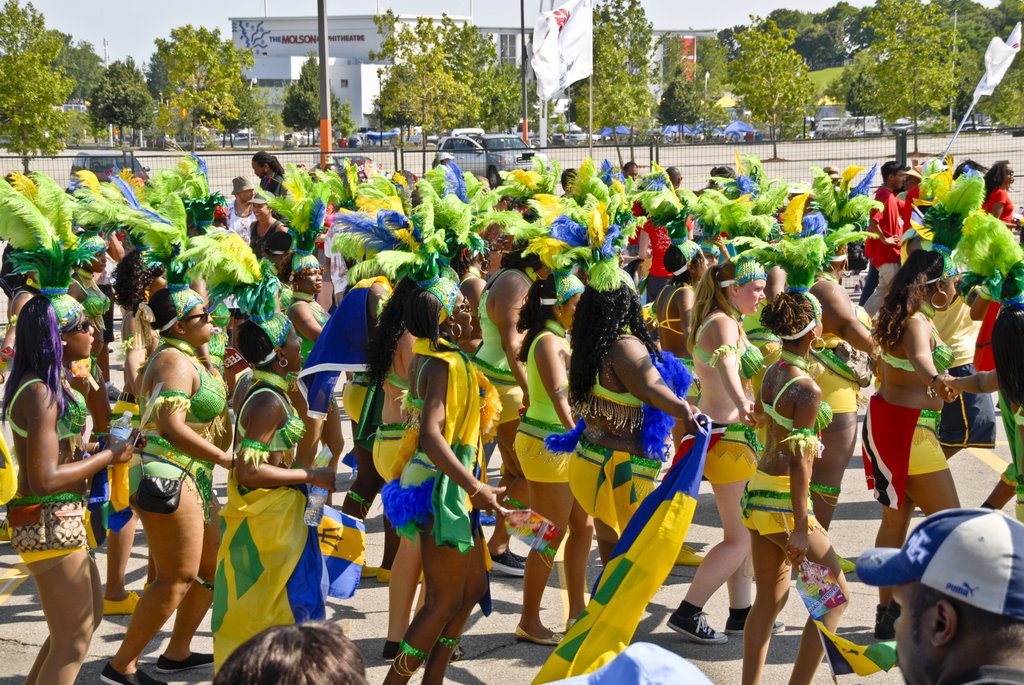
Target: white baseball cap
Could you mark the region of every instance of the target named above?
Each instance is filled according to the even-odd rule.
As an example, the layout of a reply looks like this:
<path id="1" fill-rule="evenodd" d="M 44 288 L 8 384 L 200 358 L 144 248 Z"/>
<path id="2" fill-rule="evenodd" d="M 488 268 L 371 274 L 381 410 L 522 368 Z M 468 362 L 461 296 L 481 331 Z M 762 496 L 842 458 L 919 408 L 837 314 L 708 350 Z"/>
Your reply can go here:
<path id="1" fill-rule="evenodd" d="M 901 549 L 877 548 L 869 550 L 859 557 L 856 566 L 857 577 L 866 584 L 876 586 L 891 586 L 916 581 L 951 597 L 988 612 L 1024 621 L 1024 524 L 991 509 L 951 509 L 929 516 L 911 535 Z"/>
<path id="2" fill-rule="evenodd" d="M 454 158 L 453 154 L 449 152 L 441 152 L 438 157 L 439 161 L 453 160 Z"/>

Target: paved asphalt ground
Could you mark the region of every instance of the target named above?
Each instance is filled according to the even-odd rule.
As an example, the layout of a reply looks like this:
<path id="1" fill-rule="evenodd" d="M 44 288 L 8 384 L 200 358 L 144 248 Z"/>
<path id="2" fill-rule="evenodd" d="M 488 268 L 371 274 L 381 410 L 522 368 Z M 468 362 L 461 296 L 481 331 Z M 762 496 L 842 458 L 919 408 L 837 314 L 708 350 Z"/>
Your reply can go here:
<path id="1" fill-rule="evenodd" d="M 491 579 L 495 612 L 488 618 L 474 614 L 463 643 L 468 658 L 448 669 L 451 682 L 469 685 L 485 684 L 520 685 L 529 684 L 551 649 L 516 642 L 513 637 L 521 595 L 521 579 L 498 577 Z M 20 683 L 48 632 L 33 584 L 7 543 L 0 544 L 0 685 Z M 742 644 L 738 638 L 720 646 L 698 646 L 682 642 L 664 623 L 684 594 L 695 569 L 676 567 L 648 608 L 634 639 L 652 642 L 680 654 L 697 664 L 716 684 L 736 683 L 740 679 Z M 340 623 L 365 655 L 370 683 L 381 682 L 388 666 L 379 658 L 387 623 L 387 586 L 366 578 L 354 598 L 346 602 L 331 601 L 328 606 L 328 619 Z M 832 539 L 839 552 L 852 558 L 873 544 L 880 512 L 865 487 L 859 452 L 846 471 L 842 501 L 832 528 Z M 1010 456 L 1001 431 L 995 450 L 967 450 L 952 458 L 951 466 L 963 505 L 975 506 L 983 501 Z M 787 680 L 806 613 L 794 591 L 781 617 L 787 629 L 773 638 L 764 682 L 777 683 Z M 874 590 L 851 578 L 852 598 L 839 633 L 861 644 L 870 643 L 876 597 Z M 106 618 L 95 635 L 78 683 L 96 683 L 104 661 L 116 651 L 129 617 Z M 705 483 L 687 541 L 704 551 L 720 539 L 719 520 L 710 489 Z M 140 592 L 145 579 L 146 541 L 140 527 L 128 573 L 129 587 Z M 368 518 L 368 563 L 379 561 L 382 548 L 381 507 L 378 500 Z M 558 626 L 564 617 L 556 573 L 552 575 L 542 616 L 549 626 Z M 721 631 L 728 611 L 724 588 L 707 605 L 710 623 Z M 195 651 L 213 651 L 208 616 L 192 644 Z M 167 635 L 156 638 L 143 657 L 143 664 L 155 662 Z M 901 683 L 897 671 L 862 679 L 874 683 Z M 200 671 L 174 682 L 207 683 L 212 674 Z M 821 666 L 816 682 L 830 683 L 828 668 Z M 218 468 L 218 492 L 223 498 L 225 473 Z M 591 581 L 597 572 L 596 548 L 592 555 Z M 102 573 L 106 557 L 102 550 L 96 557 Z M 846 676 L 846 682 L 858 682 L 854 676 Z"/>

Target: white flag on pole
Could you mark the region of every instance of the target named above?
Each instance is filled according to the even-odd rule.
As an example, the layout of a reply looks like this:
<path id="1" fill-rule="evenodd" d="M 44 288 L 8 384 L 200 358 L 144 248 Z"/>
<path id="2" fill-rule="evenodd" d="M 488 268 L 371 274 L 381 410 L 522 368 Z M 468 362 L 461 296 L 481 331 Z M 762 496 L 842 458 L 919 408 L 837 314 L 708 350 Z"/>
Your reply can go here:
<path id="1" fill-rule="evenodd" d="M 593 74 L 593 0 L 570 0 L 553 11 L 541 13 L 536 23 L 533 38 L 533 55 L 531 61 L 538 83 L 538 94 L 543 99 L 550 99 L 573 83 Z"/>
<path id="2" fill-rule="evenodd" d="M 985 58 L 985 73 L 975 90 L 973 98 L 976 102 L 983 96 L 991 96 L 1007 71 L 1020 48 L 1021 34 L 1021 25 L 1018 21 L 1005 42 L 998 37 L 993 37 L 986 51 Z"/>

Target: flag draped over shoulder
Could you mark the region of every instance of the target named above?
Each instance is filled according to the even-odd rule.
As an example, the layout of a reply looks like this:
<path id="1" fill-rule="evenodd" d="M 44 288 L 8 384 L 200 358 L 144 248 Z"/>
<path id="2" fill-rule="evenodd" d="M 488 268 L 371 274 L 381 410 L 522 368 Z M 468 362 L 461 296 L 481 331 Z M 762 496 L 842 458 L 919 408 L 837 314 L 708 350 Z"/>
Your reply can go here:
<path id="1" fill-rule="evenodd" d="M 688 454 L 674 464 L 659 487 L 644 500 L 626 527 L 597 583 L 590 602 L 534 680 L 534 685 L 547 683 L 596 670 L 627 648 L 648 604 L 670 573 L 692 520 L 710 439 L 710 419 L 699 430 Z"/>
<path id="2" fill-rule="evenodd" d="M 814 620 L 823 644 L 827 661 L 834 676 L 853 674 L 867 676 L 882 671 L 889 671 L 896 663 L 896 649 L 894 641 L 879 642 L 868 646 L 861 646 L 833 634 L 819 620 Z"/>
<path id="3" fill-rule="evenodd" d="M 228 488 L 228 502 L 221 510 L 221 543 L 218 551 L 211 624 L 214 637 L 215 664 L 219 665 L 242 643 L 268 627 L 325 618 L 324 565 L 315 529 L 306 526 L 303 519 L 307 498 L 301 489 L 289 487 L 253 490 L 242 495 L 231 475 Z"/>
<path id="4" fill-rule="evenodd" d="M 537 76 L 539 96 L 543 99 L 550 99 L 573 83 L 593 74 L 593 17 L 592 0 L 570 0 L 552 11 L 541 13 L 535 26 L 533 37 L 533 53 L 531 64 Z"/>
<path id="5" fill-rule="evenodd" d="M 315 419 L 322 419 L 326 417 L 340 374 L 347 371 L 366 371 L 367 322 L 367 299 L 371 289 L 367 287 L 354 287 L 344 298 L 331 315 L 314 345 L 298 378 L 298 388 L 307 402 L 308 414 Z"/>

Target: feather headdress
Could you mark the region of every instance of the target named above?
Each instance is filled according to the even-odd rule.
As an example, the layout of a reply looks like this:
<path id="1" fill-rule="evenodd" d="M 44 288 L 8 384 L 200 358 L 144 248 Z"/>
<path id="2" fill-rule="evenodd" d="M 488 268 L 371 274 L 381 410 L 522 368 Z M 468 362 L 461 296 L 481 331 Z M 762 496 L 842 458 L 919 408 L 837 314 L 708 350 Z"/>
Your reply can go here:
<path id="1" fill-rule="evenodd" d="M 997 218 L 982 212 L 974 212 L 964 221 L 963 234 L 955 253 L 966 269 L 963 279 L 963 287 L 968 289 L 978 286 L 984 287 L 991 299 L 1006 306 L 1024 308 L 1024 250 L 1005 224 Z"/>
<path id="2" fill-rule="evenodd" d="M 0 237 L 13 247 L 10 258 L 16 273 L 36 273 L 40 287 L 40 292 L 50 300 L 62 329 L 75 322 L 84 312 L 81 304 L 67 294 L 74 268 L 89 262 L 96 253 L 95 246 L 81 245 L 77 237 L 71 231 L 71 208 L 66 204 L 65 193 L 51 178 L 35 173 L 32 178 L 21 176 L 14 179 L 21 187 L 17 189 L 5 180 L 0 179 Z M 50 201 L 59 203 L 57 207 L 46 207 Z M 59 190 L 59 196 L 53 192 L 54 187 Z"/>
<path id="3" fill-rule="evenodd" d="M 976 171 L 970 168 L 954 181 L 948 167 L 944 169 L 938 168 L 937 164 L 930 163 L 926 171 L 926 176 L 922 181 L 922 194 L 926 207 L 922 224 L 918 232 L 925 241 L 922 247 L 942 253 L 944 262 L 943 278 L 947 278 L 956 273 L 956 266 L 953 260 L 953 255 L 963 235 L 964 223 L 969 216 L 980 209 L 984 201 L 985 191 L 984 178 Z"/>
<path id="4" fill-rule="evenodd" d="M 176 195 L 180 197 L 186 212 L 186 226 L 194 226 L 205 231 L 213 222 L 216 206 L 226 206 L 226 199 L 219 193 L 211 193 L 209 185 L 208 170 L 204 159 L 194 155 L 189 155 L 181 158 L 176 166 L 154 172 L 140 193 L 142 201 L 153 206 L 162 205 L 170 195 Z"/>
<path id="5" fill-rule="evenodd" d="M 331 195 L 331 190 L 327 184 L 317 182 L 304 170 L 290 164 L 286 168 L 283 185 L 288 192 L 284 195 L 267 198 L 267 204 L 280 215 L 288 227 L 293 239 L 292 248 L 292 273 L 298 274 L 306 270 L 317 270 L 321 266 L 314 254 L 317 239 L 326 231 L 327 203 Z"/>
<path id="6" fill-rule="evenodd" d="M 219 303 L 233 297 L 236 306 L 265 332 L 276 350 L 283 345 L 291 327 L 288 317 L 279 311 L 278 302 L 280 283 L 269 260 L 259 261 L 247 243 L 237 234 L 227 231 L 218 231 L 193 238 L 188 248 L 181 256 L 182 261 L 190 264 L 189 275 L 194 279 L 203 279 L 208 286 L 211 300 Z M 270 360 L 254 360 L 259 364 Z"/>

